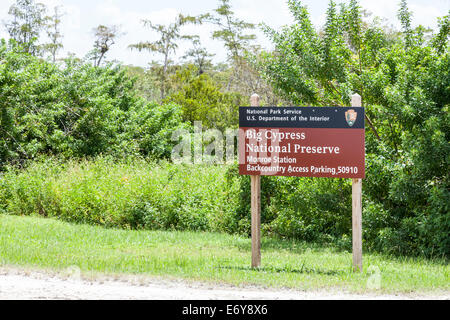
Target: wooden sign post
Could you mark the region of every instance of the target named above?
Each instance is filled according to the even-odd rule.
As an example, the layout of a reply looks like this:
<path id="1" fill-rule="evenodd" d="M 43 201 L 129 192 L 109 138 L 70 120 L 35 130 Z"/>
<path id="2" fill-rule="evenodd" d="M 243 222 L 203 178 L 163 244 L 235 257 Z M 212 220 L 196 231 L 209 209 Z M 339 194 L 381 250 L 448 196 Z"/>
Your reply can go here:
<path id="1" fill-rule="evenodd" d="M 255 94 L 251 97 L 251 106 L 239 108 L 239 174 L 251 176 L 251 222 L 252 244 L 252 268 L 261 267 L 261 175 L 284 176 L 340 178 L 352 178 L 352 225 L 353 265 L 355 271 L 362 271 L 362 180 L 365 176 L 365 110 L 361 105 L 361 97 L 357 95 L 352 96 L 352 107 L 260 107 L 259 96 Z"/>
<path id="2" fill-rule="evenodd" d="M 353 266 L 354 270 L 362 272 L 362 179 L 352 179 L 352 239 L 353 261 Z M 352 96 L 352 107 L 361 107 L 361 96 L 357 94 Z"/>
<path id="3" fill-rule="evenodd" d="M 252 245 L 252 268 L 256 268 L 260 267 L 261 263 L 261 241 L 260 237 L 261 231 L 261 175 L 251 175 L 251 223 Z M 257 94 L 253 94 L 250 100 L 252 107 L 259 107 L 259 102 L 260 98 Z"/>

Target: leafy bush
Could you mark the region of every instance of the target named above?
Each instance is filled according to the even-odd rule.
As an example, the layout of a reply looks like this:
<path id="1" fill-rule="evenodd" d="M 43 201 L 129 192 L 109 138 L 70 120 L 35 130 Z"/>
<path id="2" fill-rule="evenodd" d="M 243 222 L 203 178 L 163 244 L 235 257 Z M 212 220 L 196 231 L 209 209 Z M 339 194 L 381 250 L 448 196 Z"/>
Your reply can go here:
<path id="1" fill-rule="evenodd" d="M 94 160 L 70 161 L 45 158 L 30 163 L 22 170 L 10 165 L 0 176 L 0 213 L 19 215 L 37 215 L 62 219 L 67 221 L 130 229 L 148 229 L 214 231 L 249 235 L 251 223 L 250 212 L 250 177 L 239 176 L 236 165 L 220 167 L 210 166 L 175 165 L 163 162 L 158 164 L 136 157 L 120 160 L 110 157 L 100 157 Z M 351 181 L 343 179 L 322 179 L 277 177 L 262 177 L 261 201 L 262 205 L 262 228 L 265 235 L 327 243 L 332 242 L 346 249 L 351 249 Z M 405 218 L 401 206 L 394 210 L 384 203 L 364 196 L 363 215 L 364 248 L 394 254 L 408 254 L 441 255 L 440 247 L 448 245 L 449 240 L 445 233 L 449 225 L 448 217 L 440 213 L 448 210 L 448 194 L 438 187 L 431 191 L 433 205 L 429 214 L 423 215 L 420 211 Z"/>
<path id="2" fill-rule="evenodd" d="M 102 225 L 106 227 L 214 231 L 233 233 L 250 234 L 250 188 L 248 176 L 238 176 L 236 165 L 227 167 L 174 165 L 169 163 L 158 164 L 139 158 L 129 158 L 120 161 L 111 157 L 100 157 L 92 161 L 65 161 L 47 158 L 32 162 L 22 170 L 9 165 L 0 178 L 0 211 L 15 215 L 37 215 L 57 218 L 72 222 Z M 329 241 L 348 233 L 351 227 L 350 184 L 344 180 L 310 179 L 297 179 L 281 177 L 263 177 L 262 188 L 262 224 L 266 234 L 314 241 L 321 240 Z"/>
<path id="3" fill-rule="evenodd" d="M 119 66 L 94 67 L 90 64 L 72 58 L 65 60 L 64 65 L 60 67 L 24 53 L 12 42 L 7 43 L 3 40 L 0 46 L 0 163 L 22 161 L 33 158 L 40 154 L 50 154 L 68 157 L 83 157 L 101 154 L 113 154 L 117 155 L 138 153 L 159 158 L 169 157 L 172 144 L 170 131 L 186 127 L 182 122 L 180 107 L 173 105 L 162 106 L 147 103 L 135 95 L 133 87 L 133 80 L 126 75 L 126 71 Z"/>
<path id="4" fill-rule="evenodd" d="M 364 197 L 367 201 L 363 216 L 363 223 L 373 227 L 365 235 L 365 245 L 371 248 L 403 254 L 417 254 L 449 256 L 450 212 L 448 208 L 450 193 L 449 169 L 450 161 L 450 91 L 449 14 L 441 19 L 439 32 L 427 39 L 422 26 L 412 29 L 411 16 L 405 1 L 401 1 L 398 14 L 403 29 L 398 33 L 380 25 L 379 20 L 366 21 L 357 0 L 338 6 L 330 0 L 324 29 L 320 33 L 313 28 L 308 11 L 301 1 L 289 0 L 288 5 L 297 23 L 278 32 L 267 26 L 262 26 L 277 48 L 272 52 L 263 54 L 254 61 L 269 82 L 288 99 L 298 104 L 329 105 L 349 106 L 351 93 L 360 93 L 366 110 L 368 127 L 366 135 L 367 173 L 364 185 Z"/>
<path id="5" fill-rule="evenodd" d="M 189 230 L 206 230 L 250 234 L 250 192 L 249 177 L 237 175 L 237 166 L 220 167 L 208 166 L 187 166 L 164 163 L 157 164 L 138 158 L 131 158 L 119 161 L 113 158 L 100 157 L 93 161 L 64 161 L 48 158 L 32 162 L 25 169 L 19 170 L 9 165 L 0 178 L 0 207 L 3 212 L 16 215 L 40 215 L 46 217 L 54 217 L 73 222 L 103 225 L 108 227 Z M 262 188 L 262 224 L 266 234 L 310 240 L 328 240 L 348 234 L 351 226 L 350 185 L 346 180 L 308 179 L 296 179 L 281 177 L 263 177 Z"/>
<path id="6" fill-rule="evenodd" d="M 232 198 L 236 188 L 225 184 L 225 168 L 211 167 L 174 165 L 167 163 L 156 164 L 139 158 L 132 158 L 120 161 L 109 158 L 101 157 L 93 161 L 59 161 L 52 159 L 37 160 L 21 170 L 9 166 L 0 177 L 0 211 L 16 215 L 40 215 L 46 217 L 54 217 L 72 222 L 94 224 L 109 227 L 159 229 L 223 231 L 227 229 L 227 224 L 235 209 L 236 201 Z"/>
<path id="7" fill-rule="evenodd" d="M 132 141 L 139 154 L 145 156 L 149 156 L 154 159 L 169 159 L 173 148 L 177 142 L 172 141 L 172 134 L 175 130 L 182 129 L 190 130 L 191 126 L 187 123 L 183 122 L 181 106 L 171 103 L 162 105 L 152 104 L 139 104 L 128 113 L 129 116 L 126 122 L 126 133 L 122 140 L 123 142 Z M 127 149 L 124 149 L 125 153 L 129 153 Z"/>
<path id="8" fill-rule="evenodd" d="M 265 234 L 311 241 L 319 241 L 323 240 L 329 242 L 340 238 L 344 235 L 349 235 L 351 228 L 351 182 L 341 179 L 317 179 L 307 178 L 273 177 L 263 176 L 261 180 L 261 222 Z M 250 177 L 238 175 L 237 167 L 231 167 L 227 173 L 228 180 L 235 184 L 236 180 L 239 184 L 238 205 L 232 230 L 242 233 L 250 234 L 251 223 L 249 214 L 251 200 Z"/>
<path id="9" fill-rule="evenodd" d="M 206 128 L 215 128 L 220 130 L 224 130 L 230 127 L 238 127 L 238 107 L 243 104 L 243 98 L 240 94 L 228 92 L 223 93 L 218 86 L 208 74 L 197 75 L 196 70 L 190 68 L 186 68 L 177 72 L 174 78 L 175 82 L 179 84 L 180 88 L 165 99 L 166 102 L 172 102 L 182 106 L 183 120 L 192 124 L 196 121 L 201 121 Z"/>

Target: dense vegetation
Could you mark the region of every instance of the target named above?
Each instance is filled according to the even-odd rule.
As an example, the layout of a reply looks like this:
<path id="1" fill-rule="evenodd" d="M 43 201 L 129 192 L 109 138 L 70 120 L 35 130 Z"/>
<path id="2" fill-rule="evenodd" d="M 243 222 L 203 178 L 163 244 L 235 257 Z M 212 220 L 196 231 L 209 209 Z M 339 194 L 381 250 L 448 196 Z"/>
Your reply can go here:
<path id="1" fill-rule="evenodd" d="M 248 31 L 255 26 L 235 19 L 228 0 L 221 0 L 219 8 L 212 14 L 194 18 L 180 16 L 175 29 L 153 28 L 174 32 L 169 44 L 174 51 L 181 38 L 180 29 L 185 23 L 212 23 L 220 26 L 220 19 L 231 21 L 229 29 L 214 33 L 216 39 L 223 41 L 230 54 L 226 65 L 213 65 L 195 37 L 194 48 L 187 56 L 193 60 L 175 65 L 168 58 L 173 51 L 164 51 L 154 43 L 139 43 L 131 47 L 162 54 L 166 58 L 163 64 L 154 63 L 147 69 L 108 63 L 104 58 L 110 48 L 98 46 L 111 40 L 111 30 L 99 27 L 96 32 L 99 37 L 93 52 L 84 59 L 69 57 L 55 62 L 55 51 L 45 60 L 45 47 L 38 44 L 35 36 L 25 42 L 18 36 L 0 43 L 0 213 L 57 217 L 72 222 L 98 224 L 108 227 L 189 230 L 207 230 L 246 234 L 250 232 L 249 178 L 239 176 L 235 165 L 210 167 L 174 165 L 169 162 L 173 147 L 172 134 L 177 129 L 190 130 L 194 121 L 202 121 L 205 128 L 235 128 L 237 124 L 237 108 L 246 101 L 250 92 L 262 93 L 263 103 L 278 105 L 284 102 L 302 105 L 348 105 L 351 92 L 359 93 L 367 110 L 367 178 L 364 182 L 363 225 L 364 248 L 390 253 L 450 257 L 449 114 L 450 89 L 449 16 L 441 18 L 439 31 L 432 35 L 423 27 L 412 28 L 410 14 L 403 0 L 399 12 L 403 30 L 393 31 L 374 20 L 365 19 L 356 0 L 338 7 L 331 1 L 323 30 L 314 30 L 307 11 L 300 1 L 288 1 L 297 24 L 276 31 L 263 24 L 263 29 L 275 44 L 275 50 L 269 53 L 253 47 L 251 53 L 244 50 L 254 38 Z M 306 179 L 275 177 L 262 177 L 262 222 L 265 235 L 324 242 L 333 242 L 344 248 L 351 248 L 351 182 L 339 179 Z M 30 9 L 31 0 L 19 0 L 22 7 Z"/>
<path id="2" fill-rule="evenodd" d="M 157 164 L 135 158 L 120 161 L 101 157 L 94 161 L 69 162 L 50 159 L 34 162 L 24 170 L 11 169 L 4 174 L 0 187 L 2 194 L 0 201 L 3 211 L 18 215 L 38 215 L 60 218 L 71 222 L 101 225 L 106 227 L 186 230 L 204 230 L 224 231 L 235 212 L 235 200 L 232 194 L 238 192 L 235 184 L 225 184 L 224 168 L 200 166 L 194 168 L 166 163 Z"/>
<path id="3" fill-rule="evenodd" d="M 79 157 L 94 156 L 100 154 L 134 154 L 153 155 L 157 157 L 169 157 L 171 149 L 171 130 L 188 127 L 182 122 L 181 107 L 172 104 L 162 105 L 147 102 L 134 93 L 133 82 L 119 66 L 109 65 L 101 68 L 95 67 L 90 64 L 71 58 L 65 60 L 63 66 L 59 66 L 21 52 L 21 48 L 12 41 L 7 44 L 4 40 L 0 46 L 0 92 L 1 102 L 0 159 L 2 164 L 14 162 L 15 163 L 34 158 L 37 154 L 58 155 L 66 157 Z"/>
<path id="4" fill-rule="evenodd" d="M 450 255 L 450 194 L 449 187 L 450 143 L 450 115 L 449 111 L 450 93 L 449 14 L 440 21 L 440 31 L 435 35 L 426 37 L 424 27 L 411 28 L 411 15 L 404 0 L 398 14 L 402 27 L 402 32 L 394 33 L 382 28 L 376 20 L 369 23 L 363 22 L 361 9 L 356 1 L 352 0 L 348 6 L 342 4 L 339 11 L 334 3 L 330 2 L 325 27 L 321 34 L 313 29 L 306 8 L 296 1 L 288 1 L 291 9 L 298 23 L 277 32 L 266 26 L 265 30 L 277 46 L 274 52 L 261 55 L 260 68 L 268 80 L 289 99 L 300 104 L 329 105 L 349 105 L 350 92 L 359 93 L 367 110 L 367 120 L 369 127 L 366 146 L 367 160 L 367 178 L 364 184 L 365 212 L 364 221 L 365 237 L 374 248 L 401 253 L 418 252 L 429 254 Z"/>

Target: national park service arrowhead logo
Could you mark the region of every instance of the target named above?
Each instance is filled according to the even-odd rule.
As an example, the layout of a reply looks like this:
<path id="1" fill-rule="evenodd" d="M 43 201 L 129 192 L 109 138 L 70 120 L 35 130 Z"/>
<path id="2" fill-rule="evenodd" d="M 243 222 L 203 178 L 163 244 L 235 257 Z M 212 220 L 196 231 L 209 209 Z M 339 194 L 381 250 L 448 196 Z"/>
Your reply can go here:
<path id="1" fill-rule="evenodd" d="M 345 117 L 348 124 L 351 128 L 354 125 L 357 119 L 358 113 L 354 111 L 356 110 L 350 109 L 345 113 Z"/>

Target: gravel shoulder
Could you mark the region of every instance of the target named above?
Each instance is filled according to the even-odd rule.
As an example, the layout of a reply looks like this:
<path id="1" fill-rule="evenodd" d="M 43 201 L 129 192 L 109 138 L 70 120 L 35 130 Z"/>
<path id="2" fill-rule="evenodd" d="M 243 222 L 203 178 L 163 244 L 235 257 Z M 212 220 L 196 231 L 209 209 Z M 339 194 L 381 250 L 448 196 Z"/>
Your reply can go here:
<path id="1" fill-rule="evenodd" d="M 58 273 L 2 267 L 0 271 L 0 300 L 323 300 L 416 300 L 421 299 L 450 300 L 450 292 L 446 291 L 420 294 L 359 294 L 336 290 L 318 291 L 302 291 L 287 289 L 271 289 L 256 287 L 250 287 L 240 288 L 227 285 L 210 284 L 180 280 L 166 280 L 141 276 L 111 277 L 97 277 L 90 279 L 81 276 L 78 269 L 68 269 L 62 273 Z"/>

